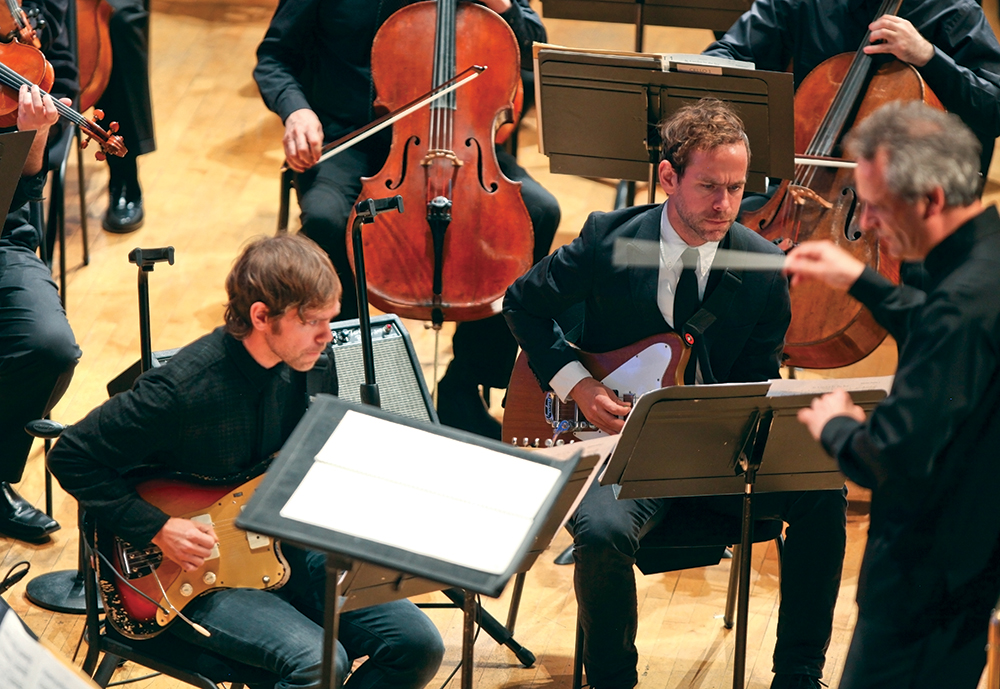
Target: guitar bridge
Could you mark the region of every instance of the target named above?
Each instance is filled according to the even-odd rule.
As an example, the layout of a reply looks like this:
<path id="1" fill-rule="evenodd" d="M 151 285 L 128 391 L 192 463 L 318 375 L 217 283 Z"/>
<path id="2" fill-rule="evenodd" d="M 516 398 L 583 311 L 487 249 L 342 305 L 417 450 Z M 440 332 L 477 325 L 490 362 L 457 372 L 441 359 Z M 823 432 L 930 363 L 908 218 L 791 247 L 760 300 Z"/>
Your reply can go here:
<path id="1" fill-rule="evenodd" d="M 163 561 L 162 551 L 155 545 L 151 544 L 143 548 L 123 547 L 120 553 L 119 558 L 122 573 L 127 580 L 135 580 L 151 574 Z"/>
<path id="2" fill-rule="evenodd" d="M 553 429 L 554 436 L 565 433 L 588 432 L 600 431 L 598 427 L 587 420 L 581 413 L 576 403 L 570 400 L 564 404 L 554 392 L 547 392 L 545 397 L 544 412 L 546 421 Z M 622 395 L 615 389 L 615 394 L 628 404 L 633 404 L 636 396 L 633 392 Z"/>

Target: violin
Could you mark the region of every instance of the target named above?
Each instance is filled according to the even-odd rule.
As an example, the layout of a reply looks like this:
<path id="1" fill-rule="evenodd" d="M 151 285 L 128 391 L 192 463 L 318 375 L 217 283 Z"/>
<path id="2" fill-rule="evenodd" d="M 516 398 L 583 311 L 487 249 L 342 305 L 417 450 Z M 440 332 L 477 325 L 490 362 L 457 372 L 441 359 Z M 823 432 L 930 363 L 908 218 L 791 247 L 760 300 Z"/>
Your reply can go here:
<path id="1" fill-rule="evenodd" d="M 42 96 L 49 95 L 46 90 L 51 88 L 54 78 L 53 68 L 40 51 L 32 46 L 13 41 L 6 44 L 0 43 L 0 127 L 11 127 L 16 125 L 20 85 L 38 85 Z M 107 131 L 72 108 L 53 98 L 55 106 L 60 116 L 78 126 L 85 135 L 80 147 L 86 147 L 91 139 L 98 140 L 100 150 L 95 155 L 100 161 L 108 154 L 123 157 L 127 152 L 122 137 L 116 133 L 120 126 L 115 122 L 110 123 Z M 95 119 L 103 118 L 103 112 L 95 111 Z"/>
<path id="2" fill-rule="evenodd" d="M 943 110 L 942 105 L 913 66 L 894 59 L 876 68 L 872 57 L 862 50 L 871 42 L 868 33 L 855 53 L 844 53 L 827 59 L 806 76 L 797 90 L 794 98 L 795 152 L 814 159 L 838 158 L 840 140 L 850 127 L 886 103 L 895 100 L 919 100 Z M 787 251 L 806 240 L 828 239 L 892 281 L 899 281 L 899 262 L 880 250 L 877 234 L 861 230 L 859 202 L 854 187 L 854 173 L 852 168 L 820 164 L 796 165 L 794 179 L 783 181 L 770 201 L 758 211 L 743 214 L 741 222 Z M 785 353 L 787 365 L 806 368 L 834 368 L 853 364 L 870 354 L 884 339 L 887 333 L 876 323 L 870 311 L 848 295 L 816 281 L 798 285 L 791 293 L 792 319 L 786 336 Z M 884 0 L 875 18 L 897 13 L 902 0 Z"/>
<path id="3" fill-rule="evenodd" d="M 506 288 L 532 265 L 533 227 L 520 193 L 520 184 L 507 179 L 498 168 L 494 146 L 496 126 L 511 119 L 512 101 L 520 76 L 520 53 L 513 31 L 497 14 L 479 5 L 451 0 L 408 4 L 390 16 L 377 32 L 372 49 L 371 70 L 377 96 L 375 107 L 391 110 L 453 77 L 457 68 L 477 64 L 490 67 L 470 86 L 452 93 L 393 126 L 392 148 L 382 169 L 373 177 L 363 178 L 360 199 L 402 195 L 407 214 L 387 214 L 362 238 L 369 297 L 374 307 L 410 318 L 431 320 L 436 328 L 445 320 L 476 320 L 497 314 Z M 353 265 L 352 235 L 347 233 L 347 252 Z"/>
<path id="4" fill-rule="evenodd" d="M 23 10 L 16 0 L 5 0 L 5 6 L 6 12 L 0 9 L 0 41 L 8 43 L 14 40 L 41 49 L 41 42 L 36 32 L 36 25 L 39 31 L 45 22 L 39 16 L 39 9 L 32 9 L 28 11 Z"/>

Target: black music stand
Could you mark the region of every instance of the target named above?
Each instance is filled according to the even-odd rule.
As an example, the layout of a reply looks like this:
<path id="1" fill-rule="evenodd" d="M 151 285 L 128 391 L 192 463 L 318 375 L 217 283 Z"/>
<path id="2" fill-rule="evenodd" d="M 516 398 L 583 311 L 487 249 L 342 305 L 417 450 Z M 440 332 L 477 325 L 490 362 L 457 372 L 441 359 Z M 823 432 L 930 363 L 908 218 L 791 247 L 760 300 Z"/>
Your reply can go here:
<path id="1" fill-rule="evenodd" d="M 437 583 L 430 590 L 449 586 L 493 596 L 499 595 L 510 577 L 532 563 L 540 543 L 548 545 L 567 513 L 601 455 L 565 448 L 566 459 L 554 459 L 540 452 L 530 453 L 458 430 L 393 415 L 369 405 L 356 405 L 328 395 L 318 395 L 271 467 L 265 479 L 237 521 L 237 526 L 328 553 L 323 687 L 334 687 L 334 652 L 343 602 L 359 607 L 404 598 L 420 585 L 398 575 L 364 591 L 351 580 L 352 590 L 345 587 L 350 571 L 369 565 Z M 488 467 L 493 479 L 487 501 L 481 491 L 470 501 L 470 481 Z M 399 457 L 392 454 L 393 439 L 410 454 L 388 482 L 378 472 Z M 484 522 L 501 511 L 483 508 L 490 500 L 514 514 L 518 499 L 523 499 L 518 520 Z M 474 548 L 482 540 L 471 528 L 492 528 L 488 547 Z M 465 596 L 466 627 L 475 617 L 473 596 Z M 379 455 L 364 451 L 377 438 L 385 448 Z M 512 477 L 514 471 L 532 479 L 505 483 L 495 477 Z M 463 672 L 463 687 L 471 687 L 471 675 Z M 427 487 L 426 477 L 434 477 L 433 489 Z M 526 494 L 525 487 L 534 486 L 534 495 Z M 451 538 L 440 529 L 452 530 Z M 317 503 L 315 490 L 323 495 Z M 517 522 L 518 528 L 503 527 Z"/>
<path id="2" fill-rule="evenodd" d="M 546 19 L 552 18 L 619 23 L 635 23 L 637 30 L 637 51 L 641 51 L 641 29 L 648 24 L 666 26 L 709 29 L 715 31 L 727 31 L 752 4 L 753 0 L 543 0 L 543 13 Z"/>
<path id="3" fill-rule="evenodd" d="M 782 396 L 768 396 L 773 383 L 673 386 L 641 396 L 629 416 L 601 484 L 618 484 L 618 498 L 638 498 L 743 495 L 742 531 L 739 566 L 739 578 L 733 689 L 744 688 L 751 545 L 753 541 L 752 499 L 755 492 L 841 489 L 845 481 L 835 463 L 796 418 L 797 410 L 809 405 L 819 389 L 808 392 L 814 381 L 781 381 Z M 883 379 L 843 379 L 830 382 L 849 391 L 856 404 L 869 411 L 886 396 Z M 797 383 L 804 394 L 793 394 Z"/>
<path id="4" fill-rule="evenodd" d="M 540 151 L 549 157 L 551 173 L 648 181 L 654 189 L 660 145 L 657 124 L 683 106 L 708 96 L 727 101 L 743 120 L 752 152 L 747 187 L 751 191 L 765 191 L 765 177 L 788 179 L 794 175 L 793 78 L 789 73 L 754 70 L 735 62 L 701 57 L 664 59 L 660 56 L 636 54 L 610 54 L 536 44 L 534 48 Z"/>

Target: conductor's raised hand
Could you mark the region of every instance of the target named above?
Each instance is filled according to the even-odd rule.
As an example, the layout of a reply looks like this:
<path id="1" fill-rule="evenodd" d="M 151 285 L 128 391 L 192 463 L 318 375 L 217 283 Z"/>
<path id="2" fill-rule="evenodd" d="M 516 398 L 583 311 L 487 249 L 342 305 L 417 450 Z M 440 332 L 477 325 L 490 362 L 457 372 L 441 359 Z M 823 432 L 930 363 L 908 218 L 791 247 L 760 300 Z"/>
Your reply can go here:
<path id="1" fill-rule="evenodd" d="M 151 542 L 159 547 L 165 557 L 178 564 L 186 571 L 193 571 L 202 566 L 218 542 L 218 538 L 210 525 L 182 518 L 171 517 L 164 525 Z"/>
<path id="2" fill-rule="evenodd" d="M 623 417 L 631 411 L 631 406 L 618 398 L 614 391 L 592 377 L 581 379 L 572 389 L 570 395 L 588 421 L 595 425 L 604 432 L 614 435 L 620 432 L 625 424 Z"/>
<path id="3" fill-rule="evenodd" d="M 316 164 L 321 156 L 324 135 L 322 125 L 317 115 L 312 109 L 302 108 L 291 113 L 285 120 L 285 133 L 283 139 L 284 152 L 287 164 L 293 170 L 297 172 L 303 172 Z"/>
<path id="4" fill-rule="evenodd" d="M 834 288 L 846 291 L 856 282 L 864 270 L 866 265 L 846 251 L 827 240 L 805 242 L 795 247 L 787 256 L 783 273 L 791 277 L 792 287 L 809 280 L 819 280 Z"/>

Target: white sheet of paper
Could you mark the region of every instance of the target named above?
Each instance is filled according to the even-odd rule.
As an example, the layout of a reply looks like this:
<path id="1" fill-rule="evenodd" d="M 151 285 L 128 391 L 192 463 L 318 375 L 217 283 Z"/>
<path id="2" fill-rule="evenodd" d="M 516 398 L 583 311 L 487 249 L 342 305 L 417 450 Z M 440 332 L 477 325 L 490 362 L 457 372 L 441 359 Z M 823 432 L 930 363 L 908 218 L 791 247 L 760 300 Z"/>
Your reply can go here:
<path id="1" fill-rule="evenodd" d="M 0 622 L 0 675 L 3 679 L 0 683 L 5 689 L 89 689 L 93 686 L 77 675 L 37 641 L 29 635 L 13 611 L 9 611 Z"/>
<path id="2" fill-rule="evenodd" d="M 316 457 L 313 465 L 281 511 L 281 516 L 492 574 L 502 574 L 513 561 L 545 499 L 560 476 L 559 469 L 349 410 Z"/>
<path id="3" fill-rule="evenodd" d="M 772 380 L 767 396 L 773 397 L 806 394 L 819 395 L 831 392 L 837 388 L 856 391 L 883 390 L 888 394 L 893 381 L 893 376 L 879 376 L 875 377 L 868 377 L 833 379 L 778 379 Z"/>

